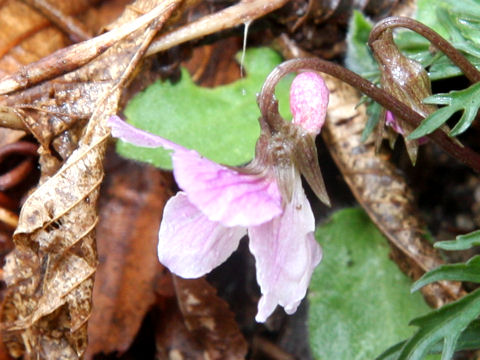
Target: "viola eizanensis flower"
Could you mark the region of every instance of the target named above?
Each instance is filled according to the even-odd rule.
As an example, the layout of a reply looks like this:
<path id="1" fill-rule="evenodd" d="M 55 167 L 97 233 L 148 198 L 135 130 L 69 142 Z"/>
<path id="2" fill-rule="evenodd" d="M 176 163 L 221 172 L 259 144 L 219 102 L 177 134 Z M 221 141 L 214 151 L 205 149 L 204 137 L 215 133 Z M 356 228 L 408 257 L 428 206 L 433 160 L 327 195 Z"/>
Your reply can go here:
<path id="1" fill-rule="evenodd" d="M 273 124 L 260 117 L 262 131 L 256 145 L 256 155 L 251 163 L 243 167 L 232 167 L 218 164 L 193 151 L 163 138 L 138 129 L 113 116 L 108 120 L 113 136 L 135 145 L 146 147 L 162 147 L 172 151 L 173 172 L 177 183 L 182 190 L 169 200 L 165 207 L 159 232 L 158 255 L 160 262 L 175 274 L 185 278 L 196 278 L 204 275 L 225 261 L 237 247 L 242 237 L 249 234 L 249 249 L 256 259 L 257 278 L 262 295 L 258 305 L 257 321 L 264 322 L 280 304 L 288 314 L 294 313 L 305 295 L 313 271 L 322 259 L 321 248 L 314 238 L 314 216 L 301 184 L 302 173 L 322 202 L 329 203 L 318 162 L 314 139 L 324 123 L 328 101 L 328 91 L 322 78 L 317 73 L 305 72 L 298 75 L 292 83 L 290 99 L 293 121 L 287 122 L 277 116 Z"/>
<path id="2" fill-rule="evenodd" d="M 399 122 L 393 114 L 392 112 L 387 110 L 386 112 L 385 110 L 385 125 L 391 128 L 394 132 L 403 136 L 405 136 L 406 133 Z M 418 145 L 423 145 L 427 143 L 428 141 L 428 137 L 422 137 L 418 139 L 417 140 Z M 393 147 L 393 144 L 391 144 L 391 147 Z M 393 139 L 394 143 L 395 139 Z"/>

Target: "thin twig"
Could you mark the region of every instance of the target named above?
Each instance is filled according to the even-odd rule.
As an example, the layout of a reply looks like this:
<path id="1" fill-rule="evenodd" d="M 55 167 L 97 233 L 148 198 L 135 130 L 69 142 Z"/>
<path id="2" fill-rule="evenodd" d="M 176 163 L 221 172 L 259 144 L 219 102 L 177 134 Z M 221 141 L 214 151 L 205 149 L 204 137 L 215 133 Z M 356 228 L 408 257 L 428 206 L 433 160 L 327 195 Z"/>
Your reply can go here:
<path id="1" fill-rule="evenodd" d="M 60 50 L 34 63 L 29 64 L 19 71 L 0 80 L 0 95 L 23 89 L 43 81 L 56 77 L 80 67 L 102 53 L 116 42 L 142 26 L 147 24 L 176 3 L 172 0 L 166 0 L 146 14 L 118 28 L 84 42 L 76 44 Z M 177 30 L 162 36 L 150 45 L 146 53 L 147 56 L 170 48 L 179 44 L 239 25 L 247 23 L 279 8 L 290 0 L 244 0 L 237 4 L 214 14 L 206 16 Z"/>
<path id="2" fill-rule="evenodd" d="M 164 0 L 161 4 L 142 16 L 117 28 L 90 40 L 61 49 L 38 61 L 27 65 L 17 72 L 0 80 L 0 95 L 10 93 L 14 91 L 21 90 L 41 82 L 74 70 L 82 66 L 105 51 L 118 41 L 132 33 L 134 31 L 148 24 L 154 19 L 160 16 L 166 11 L 176 5 L 177 0 Z"/>
<path id="3" fill-rule="evenodd" d="M 311 70 L 326 73 L 339 79 L 355 88 L 371 98 L 390 111 L 395 115 L 407 121 L 416 128 L 425 118 L 413 110 L 408 106 L 372 83 L 353 72 L 339 65 L 323 60 L 316 58 L 307 58 L 305 59 L 295 59 L 284 62 L 275 68 L 270 74 L 265 82 L 259 97 L 259 102 L 261 113 L 267 122 L 271 122 L 272 116 L 272 107 L 271 105 L 274 100 L 274 89 L 279 80 L 288 73 L 303 70 Z M 480 172 L 480 155 L 469 148 L 458 145 L 441 130 L 437 130 L 428 136 L 453 157 L 464 163 L 477 172 Z M 276 125 L 270 123 L 271 127 Z"/>
<path id="4" fill-rule="evenodd" d="M 468 60 L 462 53 L 455 48 L 446 40 L 433 30 L 427 26 L 413 19 L 405 17 L 388 17 L 375 25 L 370 34 L 368 42 L 370 47 L 373 42 L 386 30 L 400 27 L 409 29 L 421 35 L 430 41 L 433 45 L 444 53 L 453 63 L 457 65 L 468 79 L 473 83 L 480 82 L 480 73 Z"/>
<path id="5" fill-rule="evenodd" d="M 76 42 L 85 41 L 90 39 L 92 35 L 86 29 L 83 24 L 73 17 L 63 13 L 59 8 L 53 5 L 49 2 L 45 0 L 21 0 L 24 2 L 34 8 L 40 12 L 54 24 L 70 37 L 72 41 Z"/>
<path id="6" fill-rule="evenodd" d="M 19 218 L 16 214 L 9 210 L 2 207 L 0 207 L 0 221 L 6 224 L 12 228 L 13 229 L 17 228 Z"/>
<path id="7" fill-rule="evenodd" d="M 19 130 L 28 130 L 28 129 L 19 113 L 19 110 L 12 108 L 13 107 L 0 106 L 0 126 L 2 127 Z"/>
<path id="8" fill-rule="evenodd" d="M 179 44 L 211 34 L 246 23 L 261 17 L 285 5 L 289 0 L 242 0 L 237 4 L 216 13 L 203 17 L 198 20 L 162 36 L 151 44 L 147 51 L 146 55 L 148 56 L 168 49 Z"/>
<path id="9" fill-rule="evenodd" d="M 0 176 L 0 190 L 6 190 L 13 187 L 23 181 L 33 168 L 34 162 L 31 157 L 26 159 L 14 168 L 6 173 Z M 34 156 L 38 156 L 37 150 L 39 146 L 32 143 L 23 141 L 19 141 L 19 142 L 8 144 L 0 148 L 0 163 L 8 156 L 14 154 L 18 154 Z"/>

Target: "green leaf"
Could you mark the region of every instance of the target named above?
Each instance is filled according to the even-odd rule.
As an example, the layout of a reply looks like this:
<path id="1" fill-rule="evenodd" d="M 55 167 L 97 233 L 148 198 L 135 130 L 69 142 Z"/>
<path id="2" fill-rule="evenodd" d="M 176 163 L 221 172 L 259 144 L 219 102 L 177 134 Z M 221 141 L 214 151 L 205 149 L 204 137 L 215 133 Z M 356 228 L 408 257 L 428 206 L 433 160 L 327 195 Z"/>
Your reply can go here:
<path id="1" fill-rule="evenodd" d="M 364 129 L 362 133 L 361 140 L 362 142 L 366 141 L 377 125 L 380 119 L 380 114 L 381 116 L 382 109 L 381 105 L 375 102 L 374 102 L 367 107 L 367 113 L 368 117 L 367 122 Z"/>
<path id="2" fill-rule="evenodd" d="M 413 329 L 408 327 L 405 320 L 427 312 L 428 308 L 420 294 L 410 294 L 409 290 L 411 282 L 389 258 L 389 246 L 386 240 L 371 222 L 362 209 L 347 209 L 335 213 L 330 221 L 317 229 L 315 236 L 323 248 L 324 258 L 313 274 L 309 296 L 310 303 L 308 324 L 312 351 L 317 360 L 345 359 L 354 360 L 372 359 L 389 345 L 404 339 L 413 333 Z"/>
<path id="3" fill-rule="evenodd" d="M 480 106 L 480 83 L 476 83 L 468 88 L 460 91 L 452 91 L 447 94 L 438 94 L 425 98 L 423 102 L 427 104 L 447 105 L 439 109 L 427 117 L 422 122 L 408 137 L 409 140 L 417 139 L 431 133 L 437 129 L 449 119 L 452 115 L 458 111 L 464 111 L 460 119 L 450 132 L 449 136 L 456 136 L 467 130 L 473 121 Z"/>
<path id="4" fill-rule="evenodd" d="M 448 1 L 449 0 L 417 0 L 417 10 L 415 16 L 415 18 L 423 23 L 433 29 L 443 37 L 448 39 L 448 33 L 441 22 L 439 20 L 435 11 L 431 11 L 442 6 L 446 6 Z"/>
<path id="5" fill-rule="evenodd" d="M 182 68 L 182 77 L 178 83 L 164 82 L 157 82 L 153 84 L 130 101 L 125 111 L 128 122 L 140 128 L 161 136 L 189 148 L 196 150 L 204 156 L 217 162 L 229 165 L 239 165 L 249 162 L 254 156 L 255 144 L 260 132 L 258 121 L 260 114 L 256 101 L 256 94 L 260 91 L 264 81 L 271 70 L 282 61 L 279 54 L 268 48 L 250 48 L 245 55 L 246 77 L 230 84 L 213 88 L 200 87 L 195 84 L 186 70 Z M 142 148 L 118 141 L 117 150 L 122 156 L 146 162 L 165 169 L 171 169 L 170 153 L 161 148 L 154 149 Z M 289 76 L 277 86 L 277 97 L 279 101 L 280 111 L 284 117 L 290 118 L 288 97 L 289 85 L 293 76 Z"/>
<path id="6" fill-rule="evenodd" d="M 436 80 L 449 78 L 462 75 L 461 70 L 450 61 L 445 55 L 442 55 L 437 58 L 437 60 L 433 61 L 429 69 L 429 76 L 432 81 Z M 466 57 L 475 67 L 480 68 L 480 59 L 473 56 L 467 54 Z"/>
<path id="7" fill-rule="evenodd" d="M 464 281 L 475 282 L 480 282 L 480 256 L 475 256 L 465 263 L 449 264 L 440 266 L 428 272 L 413 284 L 411 292 L 416 291 L 430 283 L 442 280 Z"/>
<path id="8" fill-rule="evenodd" d="M 480 57 L 480 48 L 474 43 L 465 37 L 464 34 L 459 30 L 461 29 L 458 14 L 454 14 L 447 10 L 443 8 L 439 7 L 437 10 L 437 15 L 438 19 L 447 30 L 453 46 L 459 50 L 476 57 Z"/>
<path id="9" fill-rule="evenodd" d="M 461 334 L 455 347 L 455 351 L 467 350 L 471 350 L 480 348 L 480 321 L 478 319 L 471 322 L 468 326 Z M 403 341 L 396 344 L 388 349 L 378 357 L 377 356 L 376 360 L 393 360 L 397 359 L 406 341 Z M 443 342 L 439 342 L 430 349 L 430 353 L 442 353 L 443 349 Z"/>
<path id="10" fill-rule="evenodd" d="M 359 12 L 355 10 L 349 24 L 349 29 L 347 35 L 347 51 L 345 61 L 346 67 L 355 72 L 369 79 L 378 77 L 379 72 L 378 67 L 367 45 L 370 32 L 372 28 L 372 24 Z"/>
<path id="11" fill-rule="evenodd" d="M 441 241 L 434 244 L 435 247 L 440 249 L 452 251 L 457 250 L 466 250 L 476 246 L 480 245 L 480 229 L 475 231 L 468 234 L 460 235 L 456 237 L 456 240 L 448 241 Z"/>
<path id="12" fill-rule="evenodd" d="M 476 290 L 457 301 L 443 306 L 443 307 L 428 314 L 411 321 L 411 325 L 419 326 L 419 330 L 405 343 L 395 360 L 420 360 L 433 349 L 436 344 L 443 340 L 442 360 L 446 360 L 451 359 L 456 348 L 461 333 L 466 329 L 468 325 L 480 315 L 480 290 Z"/>

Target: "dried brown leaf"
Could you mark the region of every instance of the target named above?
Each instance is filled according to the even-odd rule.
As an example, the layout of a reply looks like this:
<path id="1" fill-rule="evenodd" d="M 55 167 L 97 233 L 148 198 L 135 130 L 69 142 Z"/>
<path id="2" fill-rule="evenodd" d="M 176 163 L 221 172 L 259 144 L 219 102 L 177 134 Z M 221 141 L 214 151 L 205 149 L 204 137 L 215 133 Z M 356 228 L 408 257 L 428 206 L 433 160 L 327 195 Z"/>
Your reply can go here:
<path id="1" fill-rule="evenodd" d="M 383 232 L 398 251 L 394 251 L 395 259 L 401 268 L 416 280 L 424 273 L 444 263 L 438 253 L 424 237 L 424 225 L 421 220 L 411 191 L 392 163 L 385 157 L 375 155 L 375 147 L 372 138 L 362 143 L 361 135 L 366 123 L 366 113 L 365 106 L 354 107 L 359 103 L 359 96 L 353 88 L 332 77 L 325 76 L 328 87 L 331 93 L 327 120 L 322 133 L 330 151 L 345 180 L 356 198 L 379 228 Z M 442 282 L 433 284 L 424 288 L 423 293 L 429 303 L 437 307 L 460 297 L 463 293 L 458 283 L 448 282 Z"/>
<path id="2" fill-rule="evenodd" d="M 47 83 L 31 87 L 21 94 L 12 94 L 8 97 L 23 97 L 24 111 L 20 112 L 43 147 L 41 153 L 43 167 L 40 186 L 27 198 L 20 214 L 19 225 L 14 235 L 15 250 L 8 255 L 4 269 L 4 274 L 8 289 L 3 305 L 2 319 L 4 330 L 4 339 L 12 355 L 38 359 L 75 359 L 83 357 L 87 342 L 87 323 L 91 310 L 91 298 L 97 259 L 94 229 L 97 222 L 96 204 L 103 175 L 103 160 L 109 129 L 104 125 L 109 116 L 116 113 L 122 86 L 127 82 L 159 27 L 169 15 L 178 1 L 157 1 L 139 0 L 135 5 L 138 10 L 148 12 L 153 9 L 159 17 L 140 27 L 89 63 L 79 69 Z M 49 121 L 67 122 L 77 115 L 75 108 L 89 121 L 85 128 L 78 124 L 75 132 L 70 133 L 47 126 Z M 62 163 L 49 151 L 52 140 L 57 146 L 57 150 L 66 161 Z M 36 124 L 32 119 L 36 117 L 44 119 L 45 123 Z M 127 10 L 126 17 L 131 19 L 131 10 Z"/>
<path id="3" fill-rule="evenodd" d="M 216 291 L 204 278 L 194 279 L 184 279 L 174 276 L 173 281 L 177 297 L 177 304 L 167 303 L 165 324 L 160 324 L 157 330 L 157 359 L 169 359 L 173 358 L 203 360 L 236 360 L 244 359 L 247 353 L 247 344 L 240 331 L 234 317 L 226 302 L 217 296 Z"/>
<path id="4" fill-rule="evenodd" d="M 158 231 L 163 207 L 169 195 L 170 176 L 150 166 L 137 164 L 110 155 L 107 158 L 106 170 L 107 174 L 99 201 L 99 212 L 100 220 L 97 230 L 98 253 L 100 261 L 95 280 L 93 295 L 93 310 L 89 325 L 89 345 L 86 358 L 90 358 L 97 353 L 123 352 L 129 348 L 137 332 L 146 313 L 156 300 L 155 287 L 162 268 L 156 254 Z"/>
<path id="5" fill-rule="evenodd" d="M 13 73 L 18 70 L 24 65 L 36 61 L 52 52 L 71 43 L 63 33 L 51 26 L 48 20 L 29 6 L 20 1 L 5 1 L 0 4 L 0 24 L 2 24 L 0 31 L 0 77 Z M 67 13 L 84 10 L 86 5 L 79 1 L 76 5 L 69 2 L 65 2 L 64 9 Z M 11 132 L 14 130 L 4 129 L 0 129 L 3 134 L 12 133 L 11 137 L 17 135 L 17 141 L 24 133 L 22 132 Z M 0 109 L 0 124 L 8 121 L 11 125 L 11 120 L 4 118 L 5 114 Z"/>

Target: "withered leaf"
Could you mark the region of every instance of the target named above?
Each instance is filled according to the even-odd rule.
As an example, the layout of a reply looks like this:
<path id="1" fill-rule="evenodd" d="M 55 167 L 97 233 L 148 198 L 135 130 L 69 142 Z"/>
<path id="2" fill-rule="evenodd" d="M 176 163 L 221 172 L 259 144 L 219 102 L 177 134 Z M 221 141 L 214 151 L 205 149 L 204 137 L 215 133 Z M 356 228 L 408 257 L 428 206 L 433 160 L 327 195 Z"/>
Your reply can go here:
<path id="1" fill-rule="evenodd" d="M 364 105 L 355 107 L 359 102 L 359 96 L 353 88 L 330 76 L 325 76 L 326 83 L 331 93 L 327 119 L 322 134 L 335 161 L 356 198 L 372 219 L 393 245 L 394 255 L 400 267 L 416 280 L 425 272 L 438 266 L 443 263 L 438 253 L 424 237 L 424 226 L 421 222 L 415 203 L 413 195 L 405 181 L 399 174 L 392 163 L 380 155 L 375 155 L 375 146 L 371 138 L 365 142 L 361 142 L 361 134 L 366 124 L 366 111 Z M 427 301 L 435 307 L 439 307 L 445 303 L 459 298 L 463 293 L 458 283 L 448 282 L 440 282 L 424 288 L 423 293 Z"/>
<path id="2" fill-rule="evenodd" d="M 19 0 L 15 1 L 8 1 L 0 3 L 0 23 L 2 26 L 0 29 L 0 77 L 13 73 L 18 70 L 24 65 L 36 61 L 45 56 L 69 44 L 69 40 L 67 36 L 57 29 L 51 26 L 47 19 L 29 6 Z M 88 4 L 84 1 L 73 2 L 63 2 L 63 12 L 70 13 L 83 11 Z M 0 131 L 0 137 L 12 137 L 18 140 L 24 133 L 24 132 L 1 128 Z M 4 109 L 0 109 L 0 124 L 5 121 L 5 116 Z M 6 120 L 11 124 L 11 118 Z"/>
<path id="3" fill-rule="evenodd" d="M 89 325 L 89 344 L 86 357 L 90 358 L 97 353 L 123 352 L 129 348 L 137 332 L 146 313 L 156 300 L 155 287 L 162 268 L 156 254 L 158 231 L 163 207 L 169 195 L 170 176 L 148 165 L 141 165 L 115 157 L 113 152 L 107 156 L 106 170 L 107 174 L 99 201 L 99 211 L 100 221 L 97 227 L 97 235 L 99 262 L 93 293 L 93 310 Z"/>
<path id="4" fill-rule="evenodd" d="M 94 60 L 77 70 L 43 84 L 31 87 L 22 93 L 14 93 L 0 100 L 7 106 L 17 106 L 17 102 L 10 102 L 12 98 L 23 99 L 20 103 L 25 111 L 20 113 L 42 146 L 41 152 L 42 170 L 40 186 L 25 200 L 14 237 L 15 249 L 7 257 L 4 269 L 4 277 L 8 287 L 3 306 L 2 318 L 5 341 L 12 355 L 38 359 L 77 359 L 82 357 L 87 344 L 87 322 L 91 312 L 91 298 L 97 259 L 94 229 L 97 222 L 96 204 L 103 175 L 103 160 L 109 129 L 104 125 L 109 116 L 116 113 L 122 87 L 130 78 L 135 68 L 158 29 L 169 15 L 178 1 L 156 1 L 140 0 L 135 3 L 135 9 L 148 14 L 153 9 L 159 16 L 143 24 L 124 39 L 119 41 Z M 77 127 L 75 132 L 69 133 L 64 123 L 69 121 Z M 51 153 L 50 143 L 65 160 L 62 164 L 56 155 Z M 123 17 L 132 18 L 132 10 L 127 10 Z M 79 117 L 86 120 L 82 123 L 75 122 Z"/>
<path id="5" fill-rule="evenodd" d="M 194 279 L 183 279 L 179 277 L 173 276 L 173 281 L 177 297 L 177 306 L 167 303 L 168 309 L 166 317 L 167 322 L 161 325 L 157 331 L 157 358 L 162 359 L 180 358 L 200 360 L 237 360 L 244 359 L 247 353 L 247 344 L 240 331 L 234 317 L 226 302 L 217 296 L 216 291 L 204 278 Z"/>

